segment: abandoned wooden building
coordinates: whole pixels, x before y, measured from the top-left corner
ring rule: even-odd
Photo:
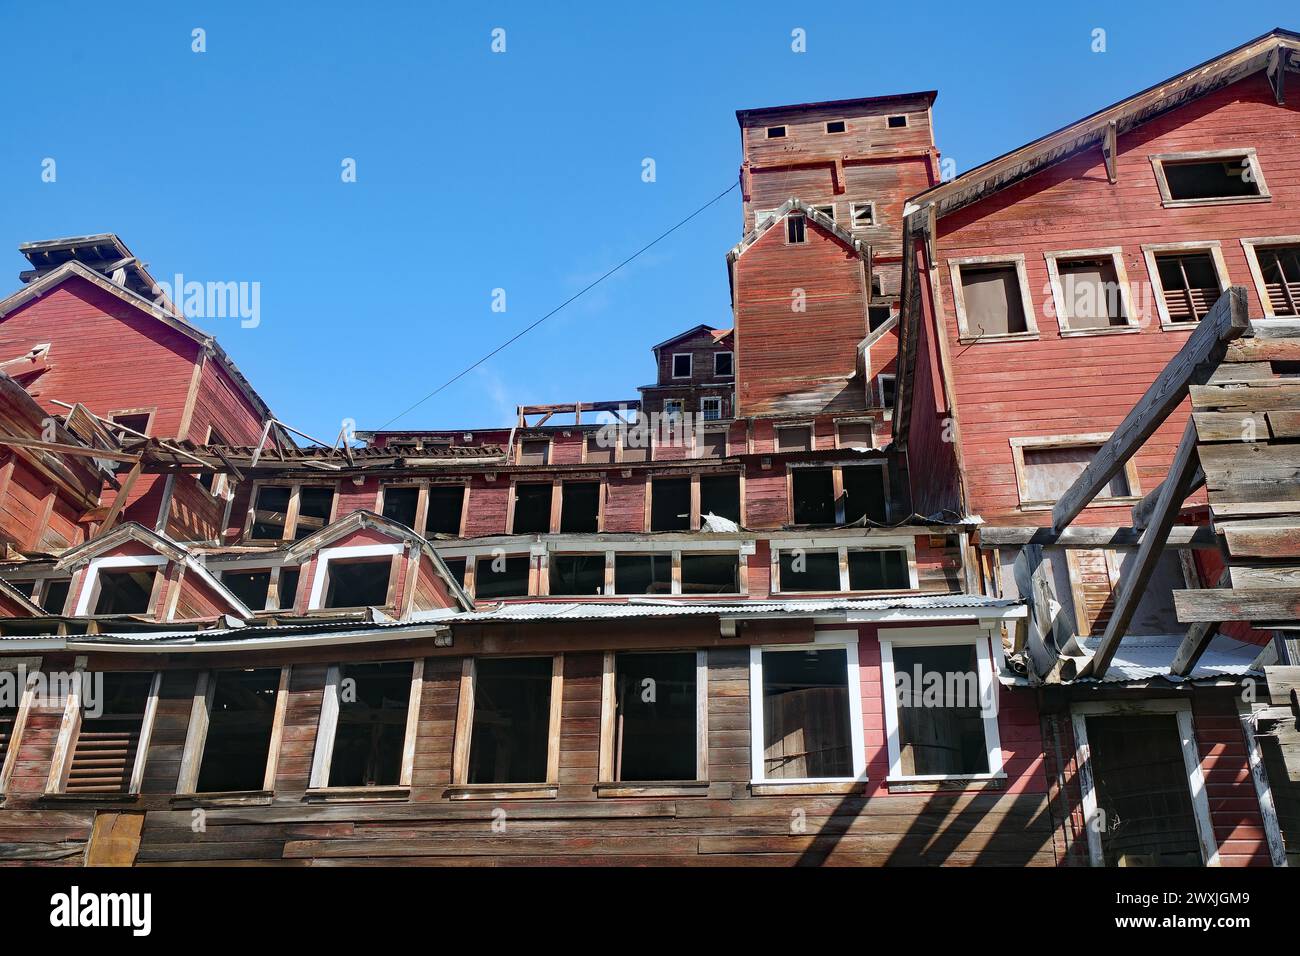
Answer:
[[[941,182],[928,92],[740,111],[743,237],[725,256],[733,315],[651,346],[657,375],[632,398],[520,406],[513,424],[363,432],[330,448],[280,422],[217,344],[156,295],[146,267],[111,234],[25,244],[23,285],[0,304],[0,862],[21,865],[655,864],[660,865],[1283,865],[1300,850],[1298,743],[1286,696],[1296,663],[1297,578],[1300,243],[1300,165],[1288,158],[1300,128],[1285,95],[1300,37],[1278,30],[964,175]],[[1139,270],[1150,270],[1155,311],[1140,311]]]

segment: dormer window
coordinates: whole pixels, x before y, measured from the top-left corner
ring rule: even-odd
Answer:
[[[842,120],[836,121],[827,121],[825,128],[827,134],[838,134],[846,132],[846,123]]]
[[[131,614],[140,615],[148,613],[156,572],[153,568],[125,569],[101,570],[98,574],[98,593],[93,613],[97,615],[122,615]]]
[[[283,485],[264,485],[257,488],[250,527],[249,537],[258,540],[300,540],[321,529],[331,520],[336,489],[332,486],[318,486],[298,484]]]
[[[768,139],[779,138],[784,138],[787,134],[787,129],[785,125],[767,127],[766,134]]]
[[[327,580],[326,593],[323,607],[329,609],[372,607],[382,607],[388,603],[388,592],[392,563],[391,555],[378,557],[331,561],[326,570]]]

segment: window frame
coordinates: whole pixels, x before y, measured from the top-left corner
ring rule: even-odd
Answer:
[[[832,784],[859,784],[868,780],[866,756],[859,655],[859,633],[855,630],[820,630],[815,633],[813,643],[762,645],[751,645],[749,667],[750,747],[750,786],[775,789]],[[765,651],[775,652],[844,649],[846,659],[846,688],[848,692],[850,743],[853,770],[850,777],[768,778],[764,776],[764,739],[763,671],[762,656]]]
[[[959,329],[959,342],[963,344],[976,344],[989,342],[1037,340],[1040,336],[1036,313],[1029,286],[1024,253],[955,257],[947,259],[953,301]],[[1026,326],[1024,332],[993,333],[975,334],[969,327],[961,273],[962,267],[993,266],[1011,266],[1015,268]]]
[[[786,245],[802,245],[807,243],[809,217],[803,210],[792,210],[782,217],[782,222],[784,226],[784,241]],[[790,220],[796,217],[802,220],[801,239],[791,240],[791,231]]]
[[[703,422],[723,421],[723,398],[720,396],[702,396],[700,403],[700,415]],[[709,417],[708,410],[708,406],[712,403],[716,403],[717,413],[715,417]]]
[[[690,352],[684,353],[671,353],[670,370],[670,377],[674,380],[690,380],[693,376],[693,363],[694,353]],[[677,359],[682,358],[687,359],[687,370],[686,374],[682,375],[677,374]]]
[[[323,526],[327,526],[336,520],[340,495],[339,482],[335,480],[305,480],[285,481],[268,479],[254,481],[250,493],[249,505],[244,527],[243,538],[249,541],[269,541],[292,542],[303,539],[296,538],[299,510],[300,491],[304,487],[328,487],[332,489],[332,501],[330,514]],[[259,493],[265,487],[286,487],[290,487],[290,497],[285,516],[285,524],[280,538],[252,538]]]
[[[1102,247],[1044,252],[1055,315],[1060,337],[1073,337],[1133,333],[1141,332],[1138,318],[1133,307],[1131,289],[1121,246]],[[1124,312],[1125,324],[1121,326],[1111,326],[1095,328],[1069,328],[1069,320],[1065,309],[1066,301],[1063,284],[1059,272],[1059,260],[1108,258],[1112,261],[1120,296],[1120,304]]]
[[[854,202],[850,204],[850,229],[863,229],[874,228],[879,225],[876,212],[876,203],[874,200],[866,201]],[[859,209],[865,207],[870,210],[871,222],[866,224],[859,224],[857,220],[857,214]]]
[[[1050,511],[1056,504],[1055,500],[1049,501],[1031,498],[1028,493],[1028,474],[1024,458],[1024,449],[1076,448],[1094,445],[1101,446],[1112,437],[1110,433],[1099,432],[1037,436],[1013,437],[1008,439],[1012,453],[1019,501],[1018,508],[1022,511]],[[1125,462],[1124,470],[1130,493],[1126,496],[1112,497],[1099,493],[1086,507],[1102,506],[1107,507],[1130,505],[1142,500],[1143,495],[1135,458],[1131,457]]]
[[[788,139],[788,124],[779,124],[765,127],[765,139]],[[780,130],[780,133],[773,135],[773,130]]]
[[[895,385],[895,397],[896,395],[897,377],[896,373],[882,373],[876,376],[875,380],[877,397],[879,404],[879,408],[883,411],[885,420],[891,420],[894,406],[894,403],[886,404],[885,397],[885,380],[887,379]]]
[[[157,405],[147,407],[135,407],[118,409],[108,412],[105,418],[114,424],[130,428],[115,420],[119,417],[128,417],[142,415],[147,416],[146,426],[142,434],[148,437],[153,437],[153,431],[157,420],[158,412]]]
[[[331,562],[348,562],[356,560],[386,556],[390,558],[387,597],[383,608],[391,608],[395,606],[398,577],[398,564],[406,551],[406,545],[401,543],[392,544],[347,546],[322,549],[315,554],[315,564],[311,589],[306,610],[331,613],[359,609],[350,607],[332,608],[323,607],[327,589],[329,566]]]
[[[1227,291],[1231,283],[1220,240],[1144,244],[1141,246],[1155,300],[1161,328],[1169,331],[1192,330],[1199,326],[1199,321],[1174,322],[1170,318],[1165,298],[1165,290],[1160,278],[1157,256],[1168,253],[1204,253],[1209,254],[1219,282],[1220,294]]]
[[[842,135],[847,133],[847,120],[843,119],[837,120],[825,120],[824,131],[825,135]],[[831,130],[830,127],[833,124],[839,124],[841,128],[837,130]]]
[[[1239,240],[1242,246],[1255,289],[1263,310],[1264,317],[1269,318],[1296,319],[1297,315],[1288,315],[1278,316],[1273,307],[1258,257],[1258,250],[1274,247],[1291,246],[1300,246],[1300,235],[1288,235],[1284,236],[1258,237],[1243,238]]]
[[[0,671],[26,674],[19,698],[0,770],[0,799],[8,792],[9,783],[14,772],[37,686],[40,682],[42,656],[6,656],[0,659]]]
[[[91,610],[97,605],[100,595],[99,575],[101,570],[113,571],[152,568],[155,573],[149,604],[143,616],[154,616],[161,620],[171,620],[171,607],[166,609],[167,613],[161,616],[154,615],[160,593],[167,585],[166,569],[170,559],[163,555],[131,555],[103,557],[92,559],[84,572],[85,576],[80,588],[72,617],[111,617],[116,615],[98,615]]]
[[[81,686],[79,681],[72,685],[66,697],[64,710],[56,740],[44,796],[66,795],[66,786],[82,724],[81,709]],[[122,669],[128,673],[151,673],[152,677],[136,746],[136,753],[127,790],[122,794],[103,793],[85,795],[93,799],[137,798],[141,791],[153,727],[155,720],[163,671]],[[82,681],[86,678],[87,670],[77,669]]]
[[[332,787],[328,785],[339,716],[340,704],[339,693],[342,665],[338,663],[328,665],[311,765],[307,795],[322,797],[353,794],[405,796],[409,794],[413,776],[416,740],[423,684],[424,658],[418,657],[412,660],[412,674],[403,747],[403,755],[397,784],[391,785]],[[361,660],[346,663],[399,663],[405,661],[400,658],[394,660],[367,661]]]
[[[861,537],[848,542],[841,538],[822,537],[771,539],[769,543],[770,558],[769,579],[770,595],[797,598],[811,594],[904,594],[919,590],[919,571],[917,562],[915,536]],[[792,591],[782,589],[780,579],[780,555],[793,550],[822,553],[837,552],[840,584],[838,589],[827,591]],[[848,551],[892,551],[901,550],[905,552],[909,581],[909,587],[865,590],[851,590],[848,557]]]
[[[207,740],[211,710],[215,697],[215,677],[219,671],[234,668],[211,668],[200,673],[198,677],[183,749],[177,787],[177,796],[200,798],[219,796],[222,791],[200,791],[196,790]],[[258,791],[237,791],[241,793],[256,793],[271,794],[275,789],[275,777],[278,769],[280,749],[287,711],[291,665],[281,665],[262,789]]]
[[[1240,147],[1228,149],[1156,154],[1149,155],[1163,208],[1174,208],[1271,202],[1272,197],[1264,177],[1255,147]],[[1259,189],[1259,194],[1254,196],[1224,197],[1212,197],[1196,199],[1173,199],[1165,170],[1165,163],[1174,164],[1195,162],[1232,161],[1245,159],[1253,179]]]
[[[898,129],[910,127],[910,121],[909,114],[888,114],[886,117],[886,129]],[[902,123],[893,123],[897,119],[901,119]]]
[[[713,353],[713,374],[715,378],[735,378],[735,367],[734,350],[718,350]],[[729,373],[722,373],[718,371],[718,361],[719,357],[725,355],[731,357],[731,365],[732,371]]]
[[[845,444],[841,431],[841,425],[863,425],[867,427],[870,443],[869,447],[874,449],[878,447],[875,441],[874,428],[874,419],[867,417],[840,419],[835,420],[835,448],[840,449],[855,448],[860,446]]]
[[[797,469],[807,468],[814,469],[830,469],[832,473],[832,492],[835,505],[835,524],[840,525],[845,524],[843,469],[847,467],[876,467],[882,469],[882,484],[884,496],[886,519],[891,519],[893,510],[889,468],[884,460],[869,461],[848,461],[832,460],[825,461],[788,462],[786,466],[786,525],[792,527],[808,527],[803,525],[796,524],[794,510],[793,472]]]
[[[677,472],[649,472],[645,474],[644,534],[687,534],[700,531],[702,520],[700,485],[702,477],[736,476],[739,484],[740,506],[740,524],[744,526],[746,517],[744,472],[733,467],[722,466],[715,469],[685,473]],[[663,531],[655,531],[652,526],[653,518],[653,504],[654,482],[658,479],[684,479],[689,481],[689,495],[690,509],[687,528]]]

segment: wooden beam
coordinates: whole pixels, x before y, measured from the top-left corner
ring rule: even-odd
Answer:
[[[18,436],[0,435],[0,445],[5,445],[38,449],[56,453],[84,457],[90,457],[122,462],[136,462],[141,457],[137,454],[112,451],[71,444],[44,441]]]
[[[1217,589],[1174,590],[1175,608],[1179,621],[1184,623],[1233,621],[1256,622],[1291,621],[1300,620],[1300,588],[1248,589],[1215,588]]]
[[[1053,510],[1052,526],[1059,531],[1071,523],[1078,515],[1115,476],[1183,399],[1189,386],[1203,379],[1221,359],[1227,342],[1240,336],[1248,327],[1246,291],[1243,287],[1233,286],[1222,295],[1176,355],[1112,434],[1072,486],[1061,496]]]
[[[1050,559],[1044,555],[1042,547],[1037,545],[1027,545],[1020,550],[1013,565],[1013,575],[1020,598],[1030,602],[1030,615],[1025,623],[1027,631],[1024,647],[1015,649],[1026,651],[1037,677],[1042,679],[1050,673],[1058,660],[1057,619],[1056,610],[1052,605],[1057,605]]]
[[[1006,527],[987,526],[979,529],[979,545],[983,548],[1020,546],[1034,544],[1043,546],[1058,545],[1063,547],[1114,548],[1139,546],[1144,533],[1142,529],[1122,527],[1095,527],[1073,526],[1056,533],[1053,529],[1020,526]],[[1176,525],[1172,528],[1166,544],[1171,547],[1217,548],[1219,543],[1213,529],[1205,526]]]
[[[1080,676],[1089,675],[1099,680],[1103,678],[1128,628],[1139,602],[1149,583],[1172,527],[1196,466],[1196,430],[1190,418],[1186,425],[1168,477],[1162,485],[1162,491],[1151,517],[1151,525],[1145,533],[1131,569],[1121,582],[1120,590],[1098,649]]]
[[[143,461],[137,461],[128,474],[117,493],[113,503],[97,533],[102,534],[112,528],[127,503],[131,492],[142,471]]]
[[[1176,653],[1170,668],[1171,674],[1182,677],[1188,676],[1194,669],[1196,664],[1220,628],[1217,622],[1198,622],[1192,624],[1182,641]]]
[[[1300,558],[1300,527],[1294,526],[1272,527],[1244,527],[1240,528],[1229,526],[1223,532],[1228,551],[1232,558],[1272,558],[1277,559]]]
[[[1107,124],[1102,143],[1102,151],[1108,179],[1111,184],[1117,184],[1116,154],[1117,126],[1116,122],[1112,120]]]
[[[1270,56],[1267,71],[1268,78],[1274,92],[1276,104],[1280,106],[1285,105],[1285,78],[1289,62],[1290,52],[1289,48],[1278,46]]]
[[[1134,528],[1143,529],[1148,527],[1153,513],[1160,496],[1164,488],[1163,481],[1132,508],[1132,520]],[[1185,494],[1189,496],[1205,484],[1205,475],[1198,462]]]

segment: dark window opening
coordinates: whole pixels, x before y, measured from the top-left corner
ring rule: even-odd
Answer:
[[[221,671],[212,674],[213,685],[208,689],[212,699],[196,790],[201,793],[247,791],[261,791],[264,787],[280,673],[279,667],[258,669]]]
[[[460,536],[465,494],[466,490],[462,484],[453,486],[433,486],[429,488],[425,531],[426,535],[443,534]]]
[[[885,470],[883,466],[868,465],[864,466],[847,466],[842,469],[842,485],[845,496],[844,511],[845,523],[857,522],[864,517],[879,524],[887,523],[887,512],[885,486]]]
[[[453,579],[463,587],[465,579],[465,574],[467,566],[467,559],[463,557],[459,558],[444,558],[443,561]]]
[[[804,243],[806,240],[806,222],[805,217],[801,214],[791,214],[787,216],[787,241],[793,244]]]
[[[130,614],[147,614],[157,571],[151,568],[138,570],[111,570],[101,569],[98,573],[98,584],[99,592],[93,613],[99,615]]]
[[[413,666],[411,661],[342,665],[340,669],[339,708],[328,783],[331,787],[362,786],[391,786],[399,784],[409,705]]]
[[[484,556],[477,559],[475,566],[475,598],[480,599],[525,596],[529,593],[530,556],[525,555],[511,557],[501,556]]]
[[[1211,254],[1206,252],[1191,253],[1159,254],[1155,257],[1164,301],[1170,322],[1196,322],[1205,316],[1221,294],[1218,274]]]
[[[512,533],[518,534],[531,533],[546,533],[550,531],[551,519],[552,487],[550,483],[543,484],[516,484],[515,489],[515,503]]]
[[[893,311],[887,306],[869,306],[868,311],[869,327],[870,331],[874,331],[878,329],[887,322]]]
[[[875,226],[874,203],[867,202],[865,203],[855,203],[851,205],[851,224],[853,228],[863,228]],[[879,294],[877,277],[873,277],[873,293]]]
[[[520,658],[516,659],[480,659],[475,662],[474,709],[468,775],[468,783],[545,783],[547,775],[551,687],[553,663],[551,658]]]
[[[825,126],[827,134],[844,133],[846,130],[846,125],[845,121],[842,120],[838,121],[828,121]]]
[[[115,415],[111,416],[111,421],[141,434],[147,435],[150,418],[150,413],[138,413],[136,414],[129,414]]]
[[[1258,248],[1256,254],[1274,315],[1300,315],[1300,246]]]
[[[546,465],[549,461],[550,439],[521,440],[517,461],[518,464],[537,465]]]
[[[893,115],[888,117],[887,124],[888,128],[902,128],[908,126],[908,117],[905,115]]]
[[[793,520],[796,525],[823,524],[835,524],[835,507],[832,470],[827,468],[798,468],[792,470]]]
[[[696,594],[733,594],[740,592],[738,554],[697,554],[688,552],[681,555],[681,593],[689,595]]]
[[[1162,164],[1171,200],[1191,200],[1248,197],[1260,195],[1260,190],[1247,157],[1241,156],[1225,159],[1202,161],[1178,162],[1166,161]]]
[[[765,779],[796,779],[852,776],[853,772],[846,651],[842,649],[762,652],[763,698],[763,766]]]
[[[990,772],[979,693],[975,645],[941,646],[909,646],[894,644],[893,649],[901,771],[908,776],[951,774],[964,775]],[[943,702],[938,706],[933,698],[937,682]]]
[[[671,556],[666,554],[651,554],[634,553],[630,554],[615,554],[615,593],[620,594],[670,594],[672,589],[672,563]]]
[[[691,353],[682,353],[672,355],[672,376],[675,378],[689,378],[692,374],[693,359]]]
[[[333,507],[334,491],[333,487],[301,487],[299,493],[299,511],[294,539],[300,540],[319,530],[329,523]]]
[[[616,781],[658,781],[691,780],[696,779],[696,655],[692,653],[620,653],[615,656],[615,692],[614,777]]]
[[[295,604],[300,576],[300,568],[295,567],[291,568],[281,568],[278,587],[278,605],[281,610],[291,610]]]
[[[284,537],[285,523],[291,496],[291,487],[264,486],[258,489],[255,506],[251,537],[255,539],[269,539],[278,540]]]
[[[967,329],[969,334],[977,336],[1022,333],[1028,330],[1016,265],[994,265],[990,266],[961,266],[960,273]]]
[[[690,478],[662,478],[652,480],[651,531],[691,530]]]
[[[839,592],[841,588],[839,557],[837,551],[809,551],[800,549],[779,552],[780,590],[784,592]]]
[[[222,573],[221,582],[252,611],[260,611],[266,607],[269,590],[271,575],[269,570],[261,571],[227,571]]]
[[[717,352],[714,356],[714,372],[716,377],[729,377],[734,375],[734,353],[730,352]]]
[[[878,549],[858,550],[850,549],[848,553],[849,589],[855,591],[908,589],[911,585],[907,552],[902,549]]]
[[[781,138],[786,136],[787,132],[786,126],[782,125],[780,126],[776,126],[768,127],[766,131],[767,138]]]
[[[705,475],[700,477],[700,516],[711,514],[739,523],[740,519],[740,479],[738,473],[724,475]]]
[[[600,482],[565,482],[562,486],[562,498],[560,522],[560,531],[567,533],[595,533],[598,529],[600,493]]]
[[[1063,300],[1064,318],[1071,329],[1119,327],[1127,325],[1114,258],[1108,256],[1100,258],[1057,260],[1057,268]]]
[[[419,498],[419,489],[414,487],[390,487],[384,489],[383,516],[411,528],[415,527]]]
[[[550,594],[555,595],[599,595],[604,593],[605,571],[605,559],[603,554],[581,555],[551,554],[549,561],[549,576]]]
[[[36,584],[36,579],[22,580],[10,580],[6,579],[6,583],[15,590],[19,592],[29,599],[33,597]]]
[[[893,375],[882,375],[878,377],[881,407],[887,411],[893,408],[895,400],[895,395],[896,377]]]
[[[381,607],[387,604],[392,562],[390,556],[374,559],[346,560],[330,560],[327,566],[327,587],[324,607],[329,609],[367,607],[372,606]]]
[[[109,672],[102,675],[102,685],[88,679],[82,701],[81,724],[71,759],[65,790],[69,793],[128,793],[137,755],[140,734],[154,674],[141,672]]]
[[[60,615],[64,613],[70,587],[70,580],[47,580],[40,606],[49,614]]]

